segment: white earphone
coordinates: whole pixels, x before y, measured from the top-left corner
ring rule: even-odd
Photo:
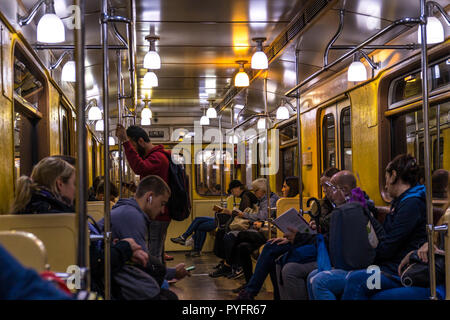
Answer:
[[[149,204],[151,204],[152,200],[152,196],[151,195],[148,199]]]

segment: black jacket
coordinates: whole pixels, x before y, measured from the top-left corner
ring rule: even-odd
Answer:
[[[75,212],[74,206],[71,206],[57,198],[49,191],[43,188],[40,188],[33,193],[30,200],[24,209],[17,214],[28,214],[51,213],[71,213]]]

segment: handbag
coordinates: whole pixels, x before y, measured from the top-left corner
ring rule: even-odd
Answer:
[[[235,216],[233,220],[231,222],[229,226],[229,229],[232,231],[241,231],[248,230],[250,226],[250,221],[247,219],[237,216]]]
[[[128,300],[150,300],[155,298],[159,295],[161,290],[160,286],[156,280],[146,272],[135,266],[134,265],[126,264],[117,272],[112,276],[116,284],[120,289],[120,292],[123,299]]]
[[[409,263],[405,270],[401,273],[401,282],[403,286],[408,287],[412,286],[419,287],[424,287],[428,288],[430,284],[429,281],[429,267],[428,263],[424,263],[417,254],[417,251],[414,251],[411,255],[409,259]],[[445,282],[445,256],[440,254],[435,254],[435,264],[436,284],[441,284]]]

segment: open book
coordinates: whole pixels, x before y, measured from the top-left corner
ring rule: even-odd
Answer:
[[[309,224],[303,217],[303,216],[298,213],[298,211],[293,208],[291,208],[272,221],[271,222],[284,233],[289,232],[288,227],[290,227],[299,230],[300,233],[307,233],[314,234],[317,232],[310,228]]]

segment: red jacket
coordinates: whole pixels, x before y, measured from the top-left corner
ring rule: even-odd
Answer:
[[[126,157],[130,166],[135,173],[136,174],[140,175],[140,180],[149,175],[156,175],[160,177],[169,185],[169,161],[166,155],[162,154],[165,153],[170,156],[170,151],[164,149],[163,145],[158,145],[151,149],[149,153],[143,158],[137,152],[129,141],[126,141],[123,145]],[[155,220],[162,221],[171,221],[169,214],[167,206],[165,208],[165,213],[157,216]]]

